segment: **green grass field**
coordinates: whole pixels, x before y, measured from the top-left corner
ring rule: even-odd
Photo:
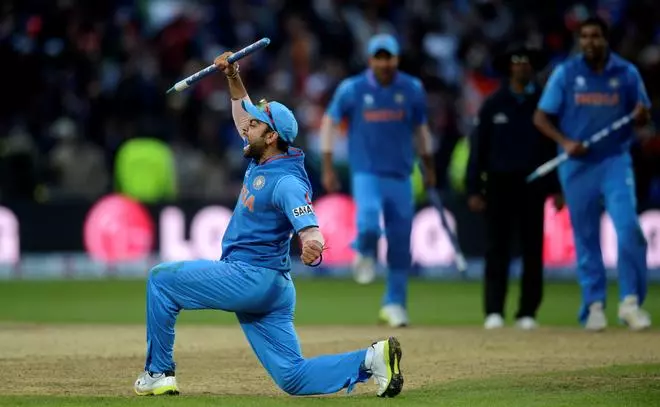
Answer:
[[[660,335],[656,329],[641,333],[629,332],[616,324],[616,305],[607,308],[612,329],[599,335],[580,332],[576,322],[576,313],[579,303],[579,290],[576,284],[556,283],[547,284],[539,319],[543,327],[538,333],[520,333],[508,328],[506,334],[494,333],[499,356],[493,362],[501,361],[509,353],[506,343],[517,340],[515,347],[531,346],[523,355],[534,355],[534,346],[552,345],[554,335],[562,341],[593,341],[583,347],[583,353],[595,348],[607,355],[606,341],[622,341],[622,352],[627,353],[626,340],[635,341],[634,349],[648,346],[651,352],[644,351],[623,359],[602,360],[586,359],[585,368],[567,367],[565,372],[550,352],[540,358],[538,368],[520,361],[513,363],[510,370],[504,369],[470,379],[469,369],[480,370],[479,356],[466,349],[464,358],[450,355],[454,346],[459,347],[461,341],[442,333],[469,334],[477,347],[487,347],[491,340],[481,329],[481,285],[477,283],[414,281],[410,289],[410,314],[415,327],[402,331],[409,343],[417,336],[429,334],[429,349],[446,349],[448,354],[437,357],[440,363],[427,372],[443,369],[442,360],[449,360],[467,373],[453,377],[446,375],[404,391],[400,397],[392,400],[380,400],[365,392],[347,396],[343,394],[326,397],[295,398],[273,391],[264,395],[238,394],[183,394],[177,397],[143,399],[122,393],[114,397],[85,391],[67,395],[67,391],[43,394],[31,387],[16,388],[17,379],[11,378],[12,390],[0,398],[0,406],[162,406],[209,406],[213,405],[244,406],[346,405],[451,406],[643,406],[660,405]],[[144,281],[9,281],[0,283],[0,326],[9,327],[0,329],[0,340],[9,342],[13,338],[12,329],[22,326],[55,327],[75,331],[76,327],[99,326],[111,329],[115,326],[133,326],[143,337],[144,307]],[[340,326],[355,330],[374,327],[383,285],[359,286],[350,281],[334,280],[302,280],[297,282],[298,300],[296,324],[307,332],[327,326]],[[232,314],[214,311],[184,311],[179,319],[182,329],[214,329],[225,326],[232,330],[236,323]],[[14,367],[26,362],[1,351],[7,344],[0,342],[0,368],[8,379]],[[645,308],[654,315],[660,315],[660,285],[651,286]],[[514,283],[509,294],[508,315],[514,315],[518,291]],[[414,361],[423,362],[423,358],[417,357],[405,365],[405,372],[415,373]],[[608,295],[613,305],[617,298],[616,288],[611,286]],[[59,357],[48,361],[56,366],[65,359]],[[260,387],[274,387],[269,381],[261,381]],[[620,349],[620,344],[607,342],[611,349]],[[48,347],[49,339],[44,336],[43,344]],[[560,351],[565,352],[567,347],[562,345]],[[529,341],[520,335],[529,335]]]

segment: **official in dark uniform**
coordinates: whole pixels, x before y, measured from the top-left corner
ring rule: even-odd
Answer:
[[[522,253],[522,265],[521,292],[516,319],[516,327],[529,331],[537,327],[536,315],[542,299],[543,287],[543,224],[545,199],[556,185],[551,174],[542,181],[526,184],[525,177],[541,164],[555,154],[555,148],[538,131],[531,120],[542,90],[534,80],[534,73],[543,63],[540,52],[522,47],[510,47],[508,51],[496,58],[495,65],[506,77],[499,89],[484,101],[479,112],[478,121],[470,141],[470,155],[466,177],[469,207],[472,211],[485,213],[487,245],[484,287],[485,328],[492,329],[504,327],[504,311],[514,239],[518,236]]]

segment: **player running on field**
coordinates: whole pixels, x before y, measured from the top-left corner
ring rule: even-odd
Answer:
[[[406,304],[408,276],[411,266],[410,240],[414,206],[411,178],[414,162],[415,141],[417,141],[428,187],[435,187],[435,171],[430,149],[430,132],[427,122],[426,94],[420,80],[398,70],[399,44],[392,35],[380,34],[371,38],[368,44],[369,68],[362,73],[344,80],[338,87],[323,119],[320,133],[323,153],[323,186],[329,193],[338,189],[338,182],[333,167],[333,134],[338,132],[341,120],[348,120],[349,163],[352,176],[352,194],[356,203],[358,236],[355,244],[357,252],[353,270],[356,281],[366,284],[374,280],[378,241],[381,235],[380,216],[382,212],[388,245],[387,256],[388,269],[387,285],[379,318],[394,327],[404,326],[409,323]]]
[[[557,67],[551,76],[540,101],[534,120],[540,131],[557,142],[572,157],[557,169],[571,218],[577,255],[578,277],[582,292],[582,304],[578,318],[587,330],[601,330],[608,326],[604,311],[606,296],[606,276],[600,245],[600,224],[603,205],[612,219],[618,240],[619,309],[617,316],[632,329],[643,329],[652,325],[649,315],[641,309],[647,290],[646,241],[638,221],[633,173],[629,148],[635,133],[631,127],[625,126],[587,149],[581,144],[595,133],[634,110],[636,123],[641,124],[648,122],[650,102],[643,83],[635,66],[609,50],[607,38],[608,28],[605,22],[598,18],[591,18],[581,24],[579,42],[582,53]],[[559,127],[554,127],[548,115],[557,115]]]
[[[162,263],[150,271],[147,284],[147,352],[144,370],[133,386],[138,395],[178,394],[173,357],[175,319],[181,309],[215,309],[234,312],[256,356],[278,386],[290,395],[312,395],[333,393],[345,388],[350,392],[356,383],[365,381],[373,376],[378,386],[377,396],[394,397],[402,390],[403,378],[400,370],[401,346],[395,337],[374,343],[370,347],[342,354],[328,355],[307,359],[303,357],[293,322],[296,297],[294,284],[290,276],[290,239],[295,231],[302,241],[302,260],[307,266],[321,261],[324,241],[311,205],[312,190],[304,166],[304,153],[300,150],[289,146],[297,136],[298,125],[292,112],[279,102],[252,104],[238,73],[238,65],[227,63],[229,52],[215,59],[215,65],[228,77],[234,121],[245,142],[243,153],[250,161],[245,175],[243,188],[224,236],[221,259]]]

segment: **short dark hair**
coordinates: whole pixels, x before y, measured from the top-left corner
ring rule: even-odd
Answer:
[[[276,145],[279,150],[283,152],[287,152],[289,148],[289,143],[288,143],[281,138],[278,133],[278,135]]]
[[[606,39],[609,37],[609,26],[606,21],[602,18],[597,16],[592,16],[581,22],[579,28],[580,32],[584,27],[591,26],[596,26],[600,28],[603,35]]]

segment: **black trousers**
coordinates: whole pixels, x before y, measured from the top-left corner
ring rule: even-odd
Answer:
[[[509,279],[509,269],[512,256],[513,244],[515,237],[519,238],[522,257],[521,293],[516,318],[527,317],[535,317],[541,302],[543,293],[543,222],[545,194],[540,184],[526,184],[524,178],[528,173],[490,173],[486,185],[486,199],[487,205],[485,213],[487,233],[487,247],[484,286],[485,314],[497,313],[503,315]]]

